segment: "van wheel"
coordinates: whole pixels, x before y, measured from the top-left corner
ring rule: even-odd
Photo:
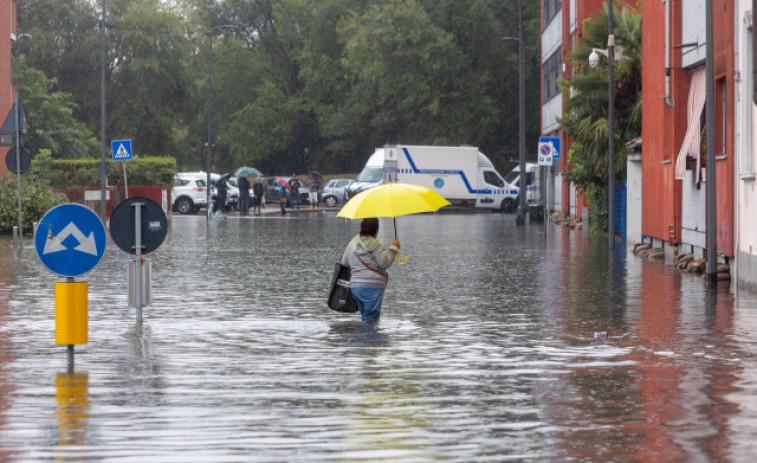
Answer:
[[[511,198],[507,198],[502,201],[500,209],[502,213],[514,213],[517,209],[517,200]]]

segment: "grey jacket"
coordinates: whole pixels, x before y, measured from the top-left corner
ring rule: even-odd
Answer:
[[[399,250],[396,246],[390,246],[387,251],[376,238],[357,235],[349,242],[342,259],[342,265],[349,266],[351,272],[350,287],[387,288],[388,276],[384,270],[391,266]],[[369,269],[366,265],[373,269]]]

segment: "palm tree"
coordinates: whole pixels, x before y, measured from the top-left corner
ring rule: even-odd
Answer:
[[[593,48],[605,48],[608,34],[607,5],[596,12],[584,22],[584,38],[579,41],[575,50],[568,55],[567,60],[572,64],[575,74],[572,78],[559,80],[563,91],[570,96],[560,124],[565,133],[572,138],[568,166],[563,173],[567,179],[587,194],[595,225],[595,231],[606,230],[608,169],[608,70],[605,64],[593,69],[588,65],[588,58]],[[641,15],[639,11],[626,5],[620,11],[616,1],[613,7],[615,45],[623,47],[623,59],[615,63],[615,112],[614,129],[616,149],[615,173],[617,179],[624,179],[626,175],[625,143],[639,136],[641,129]]]

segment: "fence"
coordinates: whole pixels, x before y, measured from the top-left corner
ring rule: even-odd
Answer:
[[[53,189],[54,194],[63,194],[67,197],[69,202],[81,204],[86,206],[98,213],[101,209],[102,189],[72,188],[65,188],[63,189]],[[167,215],[170,211],[170,192],[167,187],[153,186],[140,186],[136,187],[129,187],[129,197],[143,197],[153,200]],[[106,217],[110,217],[118,204],[125,198],[123,189],[114,187],[106,187]]]

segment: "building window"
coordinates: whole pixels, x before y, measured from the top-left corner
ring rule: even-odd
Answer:
[[[543,0],[543,9],[542,7],[543,15],[543,28],[546,28],[553,18],[557,15],[561,8],[562,0]]]
[[[543,102],[546,102],[561,92],[557,82],[558,79],[561,75],[561,69],[562,65],[561,58],[561,49],[559,48],[543,63]]]

